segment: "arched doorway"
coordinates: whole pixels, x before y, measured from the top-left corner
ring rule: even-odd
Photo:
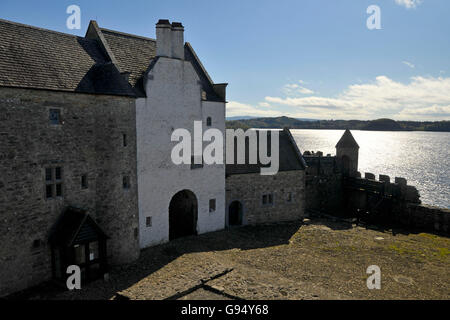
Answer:
[[[243,210],[241,202],[236,200],[232,202],[229,206],[228,217],[228,225],[231,226],[237,226],[242,225],[243,221]]]
[[[169,207],[169,240],[172,240],[178,238],[197,234],[197,224],[198,212],[197,199],[194,193],[188,190],[184,190],[175,194],[171,200]]]

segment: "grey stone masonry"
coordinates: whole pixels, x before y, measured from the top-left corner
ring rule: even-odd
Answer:
[[[136,163],[135,98],[39,90],[1,87],[0,92],[0,268],[0,296],[11,292],[29,287],[51,278],[51,252],[48,242],[50,230],[66,206],[84,207],[110,238],[107,243],[108,262],[114,264],[131,262],[139,257]],[[53,198],[48,198],[46,192],[46,169],[61,168],[58,179],[60,184],[59,195],[53,188]],[[124,188],[124,176],[129,182],[129,188]]]
[[[380,174],[379,177],[379,181],[382,182],[390,183],[390,178],[389,176]]]
[[[365,179],[375,180],[375,175],[372,173],[370,173],[366,172],[365,175]]]
[[[226,178],[226,202],[227,206],[226,210],[227,220],[229,207],[232,202],[237,200],[242,204],[243,212],[243,224],[275,223],[275,222],[300,220],[304,217],[305,203],[305,170],[281,171],[272,176],[262,175],[258,173],[233,175]],[[272,203],[263,204],[263,195],[272,196]]]

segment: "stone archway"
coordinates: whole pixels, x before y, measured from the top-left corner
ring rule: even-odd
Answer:
[[[169,241],[178,238],[197,234],[197,230],[198,208],[197,199],[194,193],[189,190],[184,190],[175,194],[170,201],[169,210]]]
[[[235,200],[229,205],[228,214],[228,226],[238,226],[243,224],[243,207],[240,201]]]

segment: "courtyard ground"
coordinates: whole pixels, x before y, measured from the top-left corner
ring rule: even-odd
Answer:
[[[180,239],[141,251],[141,257],[136,263],[111,270],[108,281],[100,280],[86,285],[79,291],[50,293],[36,293],[28,298],[35,299],[450,299],[450,238],[424,233],[409,233],[399,230],[382,230],[357,226],[349,222],[319,218],[312,218],[304,223],[287,223],[259,226],[248,226]],[[368,290],[366,283],[368,276],[366,270],[371,264],[381,267],[381,290]]]

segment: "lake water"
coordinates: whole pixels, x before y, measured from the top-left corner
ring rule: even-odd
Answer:
[[[450,159],[449,155],[450,145],[450,132],[385,132],[352,130],[353,135],[360,147],[359,154],[359,170],[363,177],[365,172],[370,172],[376,175],[377,179],[379,174],[385,174],[391,177],[391,182],[396,177],[405,177],[410,185],[416,186],[421,196],[422,203],[441,207],[450,208],[450,179],[449,175]],[[324,156],[329,153],[335,155],[335,146],[344,132],[343,130],[291,130],[293,136],[303,153],[306,150],[323,152]]]

